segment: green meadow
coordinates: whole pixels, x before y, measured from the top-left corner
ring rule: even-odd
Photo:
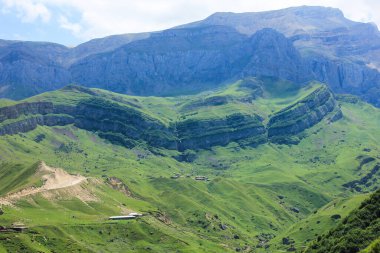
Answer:
[[[153,147],[141,143],[133,147],[127,147],[110,142],[98,136],[97,132],[82,130],[73,125],[59,126],[39,126],[29,132],[0,136],[0,196],[18,192],[24,188],[41,187],[43,183],[37,172],[39,162],[43,161],[49,166],[62,169],[72,174],[79,174],[87,178],[86,182],[74,188],[57,189],[46,194],[40,193],[23,197],[11,205],[3,205],[0,226],[11,227],[15,222],[29,227],[23,232],[0,232],[0,252],[283,252],[291,248],[300,253],[314,240],[335,227],[367,198],[379,185],[380,173],[373,174],[368,182],[359,182],[353,187],[344,187],[346,183],[361,179],[370,173],[380,160],[380,110],[362,101],[345,96],[338,96],[337,101],[343,113],[343,118],[334,122],[325,119],[300,134],[300,143],[293,145],[267,142],[256,146],[247,146],[232,141],[228,145],[188,151],[192,156],[191,161],[178,159],[181,153],[175,150]],[[301,100],[321,86],[315,82],[301,88],[290,83],[267,79],[253,80],[241,81],[213,91],[193,95],[173,97],[138,97],[122,95],[96,89],[84,91],[74,86],[32,97],[22,102],[48,101],[63,105],[75,105],[95,95],[133,109],[168,126],[179,119],[206,120],[220,119],[237,112],[247,115],[259,115],[266,124],[271,115]],[[121,221],[109,221],[108,216],[129,214],[127,212],[138,212],[145,215],[135,220]],[[127,188],[129,194],[111,187],[107,180],[112,177],[120,179]],[[210,181],[195,181],[195,176],[206,176]],[[379,245],[378,241],[368,246],[368,252]],[[1,101],[1,107],[12,105],[12,101]],[[4,125],[18,120],[12,119],[0,123]],[[178,173],[179,178],[171,178]]]

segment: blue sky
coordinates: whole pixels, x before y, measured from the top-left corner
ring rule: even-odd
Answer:
[[[215,12],[222,11],[242,12],[272,10],[291,6],[310,5],[330,6],[342,9],[346,17],[357,21],[368,22],[373,22],[380,26],[380,0],[358,0],[354,1],[340,0],[255,0],[157,0],[23,0],[0,0],[0,38],[14,40],[51,41],[69,46],[73,46],[91,39],[114,34],[141,32],[166,29],[181,24],[202,19]]]

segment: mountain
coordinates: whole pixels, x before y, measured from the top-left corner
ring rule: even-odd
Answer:
[[[93,87],[105,88],[116,92],[143,95],[165,95],[183,92],[188,92],[205,89],[205,87],[214,87],[225,81],[236,79],[240,77],[256,75],[274,76],[296,82],[306,81],[303,62],[298,53],[286,38],[273,30],[266,29],[250,37],[239,34],[233,29],[221,26],[214,26],[195,29],[174,29],[153,35],[147,39],[131,43],[110,53],[98,54],[73,64],[70,68],[73,78],[78,84],[91,83]],[[266,45],[270,43],[270,48]]]
[[[274,11],[246,13],[216,13],[212,15],[204,20],[181,26],[183,28],[208,26],[213,25],[222,25],[232,27],[241,33],[251,35],[262,29],[269,27],[278,31],[294,41],[296,47],[306,54],[314,51],[325,56],[344,57],[357,57],[376,68],[380,67],[378,58],[380,47],[380,34],[375,24],[355,22],[345,18],[343,13],[339,9],[313,6],[300,6]]]
[[[275,11],[256,13],[217,13],[204,20],[159,32],[149,33],[118,35],[90,41],[74,48],[70,48],[50,43],[42,43],[2,41],[0,45],[0,97],[19,99],[59,88],[71,83],[89,87],[96,87],[127,94],[142,95],[161,95],[186,94],[217,87],[229,82],[253,75],[259,77],[267,76],[302,83],[314,80],[327,83],[334,92],[354,94],[379,107],[380,78],[379,74],[380,44],[380,33],[374,24],[354,22],[345,18],[340,10],[330,8],[302,6]]]
[[[38,94],[48,90],[53,90],[61,87],[70,81],[70,74],[68,70],[62,66],[64,55],[69,50],[65,47],[54,43],[34,42],[20,42],[16,41],[7,43],[0,47],[0,74],[1,92],[5,97],[20,98],[30,96],[30,94]]]
[[[130,34],[114,35],[98,39],[94,39],[79,45],[71,49],[67,57],[69,58],[66,64],[69,65],[74,62],[87,56],[94,54],[101,53],[114,50],[131,42],[139,40],[149,38],[151,33],[139,33],[137,34]]]
[[[375,24],[354,22],[345,18],[343,14],[339,9],[308,6],[302,7],[294,7],[280,10],[254,13],[217,13],[204,20],[181,26],[182,28],[191,27],[199,27],[213,25],[223,25],[232,27],[244,34],[251,35],[264,28],[270,27],[283,34],[292,41],[301,54],[309,63],[309,67],[314,73],[317,80],[328,83],[338,93],[351,93],[364,96],[369,101],[375,104],[379,96],[379,85],[380,53],[380,34]]]
[[[311,94],[303,96],[299,101],[295,96],[294,103],[274,114],[267,115],[264,111],[259,114],[252,113],[257,105],[251,104],[255,97],[261,95],[265,82],[252,79],[247,79],[239,82],[231,88],[231,92],[240,92],[240,96],[221,95],[217,93],[203,99],[196,97],[182,101],[177,101],[178,113],[177,117],[165,118],[154,116],[151,108],[144,108],[139,101],[128,101],[116,99],[111,96],[111,100],[104,99],[111,95],[96,92],[75,86],[69,86],[60,91],[56,97],[48,95],[48,99],[41,101],[22,103],[0,109],[1,122],[0,135],[16,134],[32,130],[39,125],[60,126],[72,124],[81,129],[98,132],[100,136],[114,142],[118,142],[129,147],[137,146],[141,142],[155,147],[179,150],[209,148],[215,145],[225,145],[232,141],[241,141],[255,145],[269,141],[285,143],[291,138],[293,142],[297,139],[296,135],[327,117],[332,118],[342,114],[333,95],[325,85],[310,84],[303,92]],[[208,106],[216,106],[220,110],[226,107],[237,107],[231,114],[224,114],[219,117],[207,116],[203,118],[197,113],[200,109]],[[169,105],[167,100],[168,106],[159,108],[162,111],[169,111]],[[195,116],[189,118],[184,115],[197,112]],[[267,126],[263,123],[264,117],[268,119]],[[69,98],[65,100],[59,99],[62,95]],[[37,96],[31,100],[41,100]]]
[[[151,97],[123,95],[100,89],[71,85],[55,91],[48,92],[20,101],[0,100],[0,252],[50,252],[54,251],[91,252],[114,252],[137,251],[171,252],[179,249],[185,252],[262,252],[299,251],[334,227],[362,202],[379,185],[379,134],[380,110],[352,95],[335,95],[327,85],[316,82],[301,84],[273,78],[246,77],[233,83],[192,95],[167,97]],[[142,213],[143,217],[122,221],[107,220],[111,216],[126,215],[135,212]]]
[[[378,29],[372,25],[350,21],[337,9],[305,6],[261,13],[217,13],[204,20],[159,32],[117,35],[90,41],[74,48],[46,42],[0,41],[0,96],[22,100],[0,99],[0,252],[247,252],[378,252],[379,245],[380,119],[378,56]]]

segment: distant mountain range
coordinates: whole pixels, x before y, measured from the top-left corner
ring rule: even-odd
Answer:
[[[346,19],[340,10],[331,8],[302,6],[273,11],[254,13],[216,13],[203,20],[159,32],[119,35],[89,41],[74,48],[69,48],[58,44],[41,42],[28,42],[0,40],[0,97],[20,99],[48,91],[57,89],[72,83],[89,87],[96,87],[127,94],[144,95],[163,95],[184,94],[216,87],[228,82],[250,76],[279,78],[302,84],[315,80],[327,83],[335,93],[348,93],[357,95],[376,106],[380,106],[380,32],[374,24],[356,22]]]

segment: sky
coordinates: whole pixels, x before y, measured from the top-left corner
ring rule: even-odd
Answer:
[[[357,21],[375,23],[380,28],[380,0],[266,0],[131,0],[0,0],[0,39],[15,40],[47,41],[59,43],[68,46],[74,46],[94,38],[104,37],[109,35],[163,30],[178,25],[202,19],[216,12],[253,12],[279,9],[294,6],[309,5],[316,6],[326,6],[340,8],[347,18]]]

